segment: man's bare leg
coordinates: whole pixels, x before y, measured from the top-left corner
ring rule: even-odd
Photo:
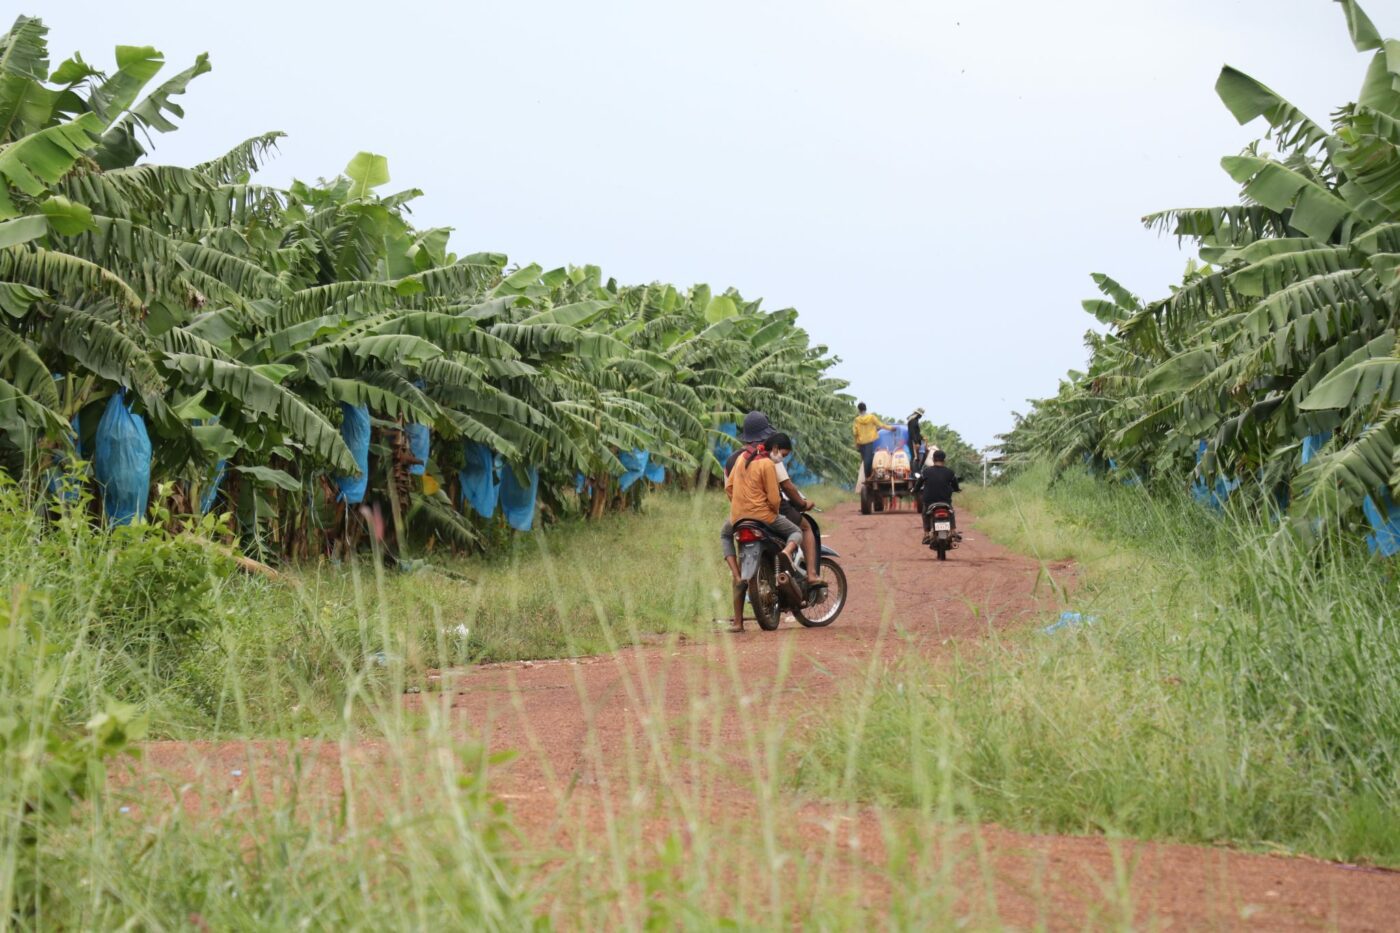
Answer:
[[[725,559],[731,571],[732,577],[732,582],[737,585],[741,582],[739,563],[736,556],[726,554]]]
[[[746,588],[737,576],[732,586],[733,598],[733,609],[734,621],[728,632],[743,633],[743,608]]]
[[[808,583],[819,583],[821,580],[817,558],[816,538],[811,526],[807,521],[801,521],[801,528],[803,537],[801,546],[803,552]]]

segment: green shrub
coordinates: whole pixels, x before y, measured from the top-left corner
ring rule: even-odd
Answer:
[[[228,515],[181,522],[178,531],[173,534],[160,525],[142,523],[113,528],[101,577],[98,634],[113,644],[136,650],[182,649],[219,618],[216,596],[221,582],[234,571],[233,554],[215,543],[215,537],[229,534]]]

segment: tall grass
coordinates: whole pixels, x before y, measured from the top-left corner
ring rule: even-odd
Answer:
[[[829,734],[836,800],[791,792],[792,764],[805,749],[809,783],[821,784],[820,754],[799,744],[785,715],[794,687],[787,675],[809,632],[787,632],[775,677],[741,676],[742,640],[707,637],[710,589],[724,578],[713,538],[724,503],[715,493],[651,497],[644,512],[594,526],[551,529],[507,555],[406,574],[369,562],[313,568],[282,582],[233,576],[217,552],[178,535],[98,532],[76,513],[47,526],[0,484],[4,652],[0,666],[0,928],[625,928],[994,928],[1001,924],[1150,923],[1133,899],[1128,861],[1085,910],[1062,915],[1054,892],[1037,882],[1008,891],[981,836],[967,831],[962,816],[987,812],[968,768],[963,713],[951,704],[900,704],[917,681],[885,679],[881,650],[870,652],[856,697],[824,707],[853,717]],[[520,755],[541,757],[527,788],[483,751],[481,711],[462,712],[450,691],[427,690],[426,667],[544,647],[561,655],[651,639],[660,640],[654,664],[619,663],[604,695],[591,695],[584,677],[575,682],[585,734],[577,753],[551,759],[527,717]],[[238,736],[231,742],[148,747],[145,762],[113,766],[149,732],[188,738]],[[899,716],[919,753],[896,761],[871,756],[870,737],[897,737]],[[1010,499],[991,519],[1049,534],[1049,521],[1016,525]],[[707,642],[705,649],[670,665],[683,635]],[[508,796],[530,832],[516,831],[493,793]],[[630,711],[620,732],[604,726],[621,703]],[[1064,643],[1092,645],[1104,622]],[[995,650],[991,664],[961,666],[980,676],[1002,664]],[[1021,510],[1044,507],[1044,497],[1020,501]],[[894,807],[868,806],[869,796],[887,797]],[[457,638],[459,623],[483,640]],[[622,560],[649,560],[645,574]]]
[[[725,509],[722,496],[663,493],[648,497],[644,512],[555,526],[515,538],[491,556],[462,559],[437,554],[413,573],[388,570],[367,555],[354,561],[288,568],[277,581],[238,573],[226,554],[208,540],[220,530],[212,517],[191,535],[167,535],[148,525],[98,533],[79,502],[55,519],[44,519],[9,482],[0,485],[0,593],[29,592],[32,622],[75,668],[65,677],[66,703],[75,710],[100,708],[106,698],[139,703],[159,736],[315,734],[322,722],[336,720],[350,684],[362,681],[386,689],[426,686],[425,672],[444,666],[519,659],[586,655],[669,633],[702,631],[726,609],[717,533]]]
[[[777,720],[752,723],[749,709],[774,709],[790,688],[784,676],[757,685],[740,678],[736,641],[719,637],[715,663],[687,669],[685,688],[695,700],[678,722],[665,702],[667,670],[620,667],[621,695],[578,697],[587,722],[620,701],[636,711],[639,733],[627,732],[622,755],[590,730],[576,773],[548,775],[549,791],[537,801],[558,827],[553,846],[517,835],[492,792],[492,763],[446,693],[410,694],[425,664],[453,661],[452,627],[549,626],[543,637],[516,636],[521,650],[541,643],[567,654],[628,643],[657,631],[674,646],[684,624],[704,615],[712,581],[724,579],[713,539],[724,504],[714,494],[655,496],[644,513],[590,528],[557,529],[502,558],[450,565],[474,584],[426,571],[407,576],[371,563],[313,569],[289,582],[236,577],[218,551],[192,538],[143,529],[113,534],[93,528],[80,508],[46,522],[0,483],[5,651],[0,663],[0,929],[518,928],[847,927],[894,915],[922,926],[991,925],[996,915],[986,899],[956,895],[951,879],[966,875],[962,841],[931,817],[887,826],[891,859],[872,873],[850,861],[847,819],[813,820],[784,790],[790,738]],[[193,738],[239,735],[248,740],[147,749],[146,763],[113,764],[126,751],[139,750],[149,731]],[[735,814],[726,810],[726,786],[737,786],[750,802]],[[308,741],[264,742],[289,731],[313,737]],[[737,746],[723,726],[743,723]]]
[[[805,755],[800,780],[825,791],[905,805],[924,802],[932,788],[952,784],[963,815],[1040,831],[1093,833],[1284,848],[1342,859],[1400,865],[1400,632],[1396,625],[1397,587],[1393,568],[1345,541],[1310,550],[1278,534],[1266,518],[1241,514],[1214,517],[1189,501],[1073,474],[1050,484],[1048,473],[1036,470],[973,500],[981,531],[1042,559],[1047,576],[1056,562],[1070,557],[1079,563],[1079,584],[1061,591],[1064,610],[1078,611],[1081,619],[1047,633],[1037,628],[942,666],[911,660],[886,673],[867,710],[818,732]]]

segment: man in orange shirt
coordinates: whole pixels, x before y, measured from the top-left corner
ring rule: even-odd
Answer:
[[[745,520],[756,520],[765,523],[786,539],[784,551],[791,561],[802,541],[802,531],[797,525],[780,514],[781,495],[776,468],[763,442],[750,444],[738,457],[726,480],[726,492],[731,502],[730,520],[732,524]],[[744,589],[739,580],[734,587],[734,624],[728,631],[742,633]]]

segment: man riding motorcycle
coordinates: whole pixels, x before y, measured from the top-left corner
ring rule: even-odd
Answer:
[[[946,466],[946,455],[944,451],[935,447],[930,454],[931,465],[927,463],[921,471],[918,483],[920,489],[924,531],[923,544],[929,544],[932,531],[932,517],[928,508],[932,503],[941,502],[951,507],[954,493],[960,491],[959,480],[952,470]],[[954,517],[953,537],[955,542],[962,538],[956,530]]]
[[[744,520],[756,520],[764,523],[786,539],[784,551],[790,561],[794,557],[803,537],[801,528],[779,512],[782,500],[777,470],[770,452],[762,441],[749,444],[738,453],[727,475],[725,490],[731,501],[730,526]],[[735,576],[734,597],[734,622],[729,632],[743,632],[743,607],[745,591],[740,582],[736,559],[731,565]],[[769,439],[773,435],[765,417],[758,413],[750,413],[762,419],[762,426],[767,427]],[[746,438],[754,435],[747,430],[750,421],[745,418]],[[731,540],[726,553],[728,558],[733,549]]]
[[[753,410],[745,417],[739,439],[745,446],[730,455],[722,469],[726,480],[739,456],[752,444],[761,443],[772,456],[783,498],[779,513],[801,528],[803,535],[802,548],[810,584],[822,585],[816,552],[816,537],[810,524],[801,514],[814,508],[814,503],[801,494],[788,475],[784,461],[793,446],[787,435],[775,433],[765,414]],[[736,586],[742,582],[732,531],[732,522],[726,520],[721,529],[722,552],[731,572],[733,582]]]

